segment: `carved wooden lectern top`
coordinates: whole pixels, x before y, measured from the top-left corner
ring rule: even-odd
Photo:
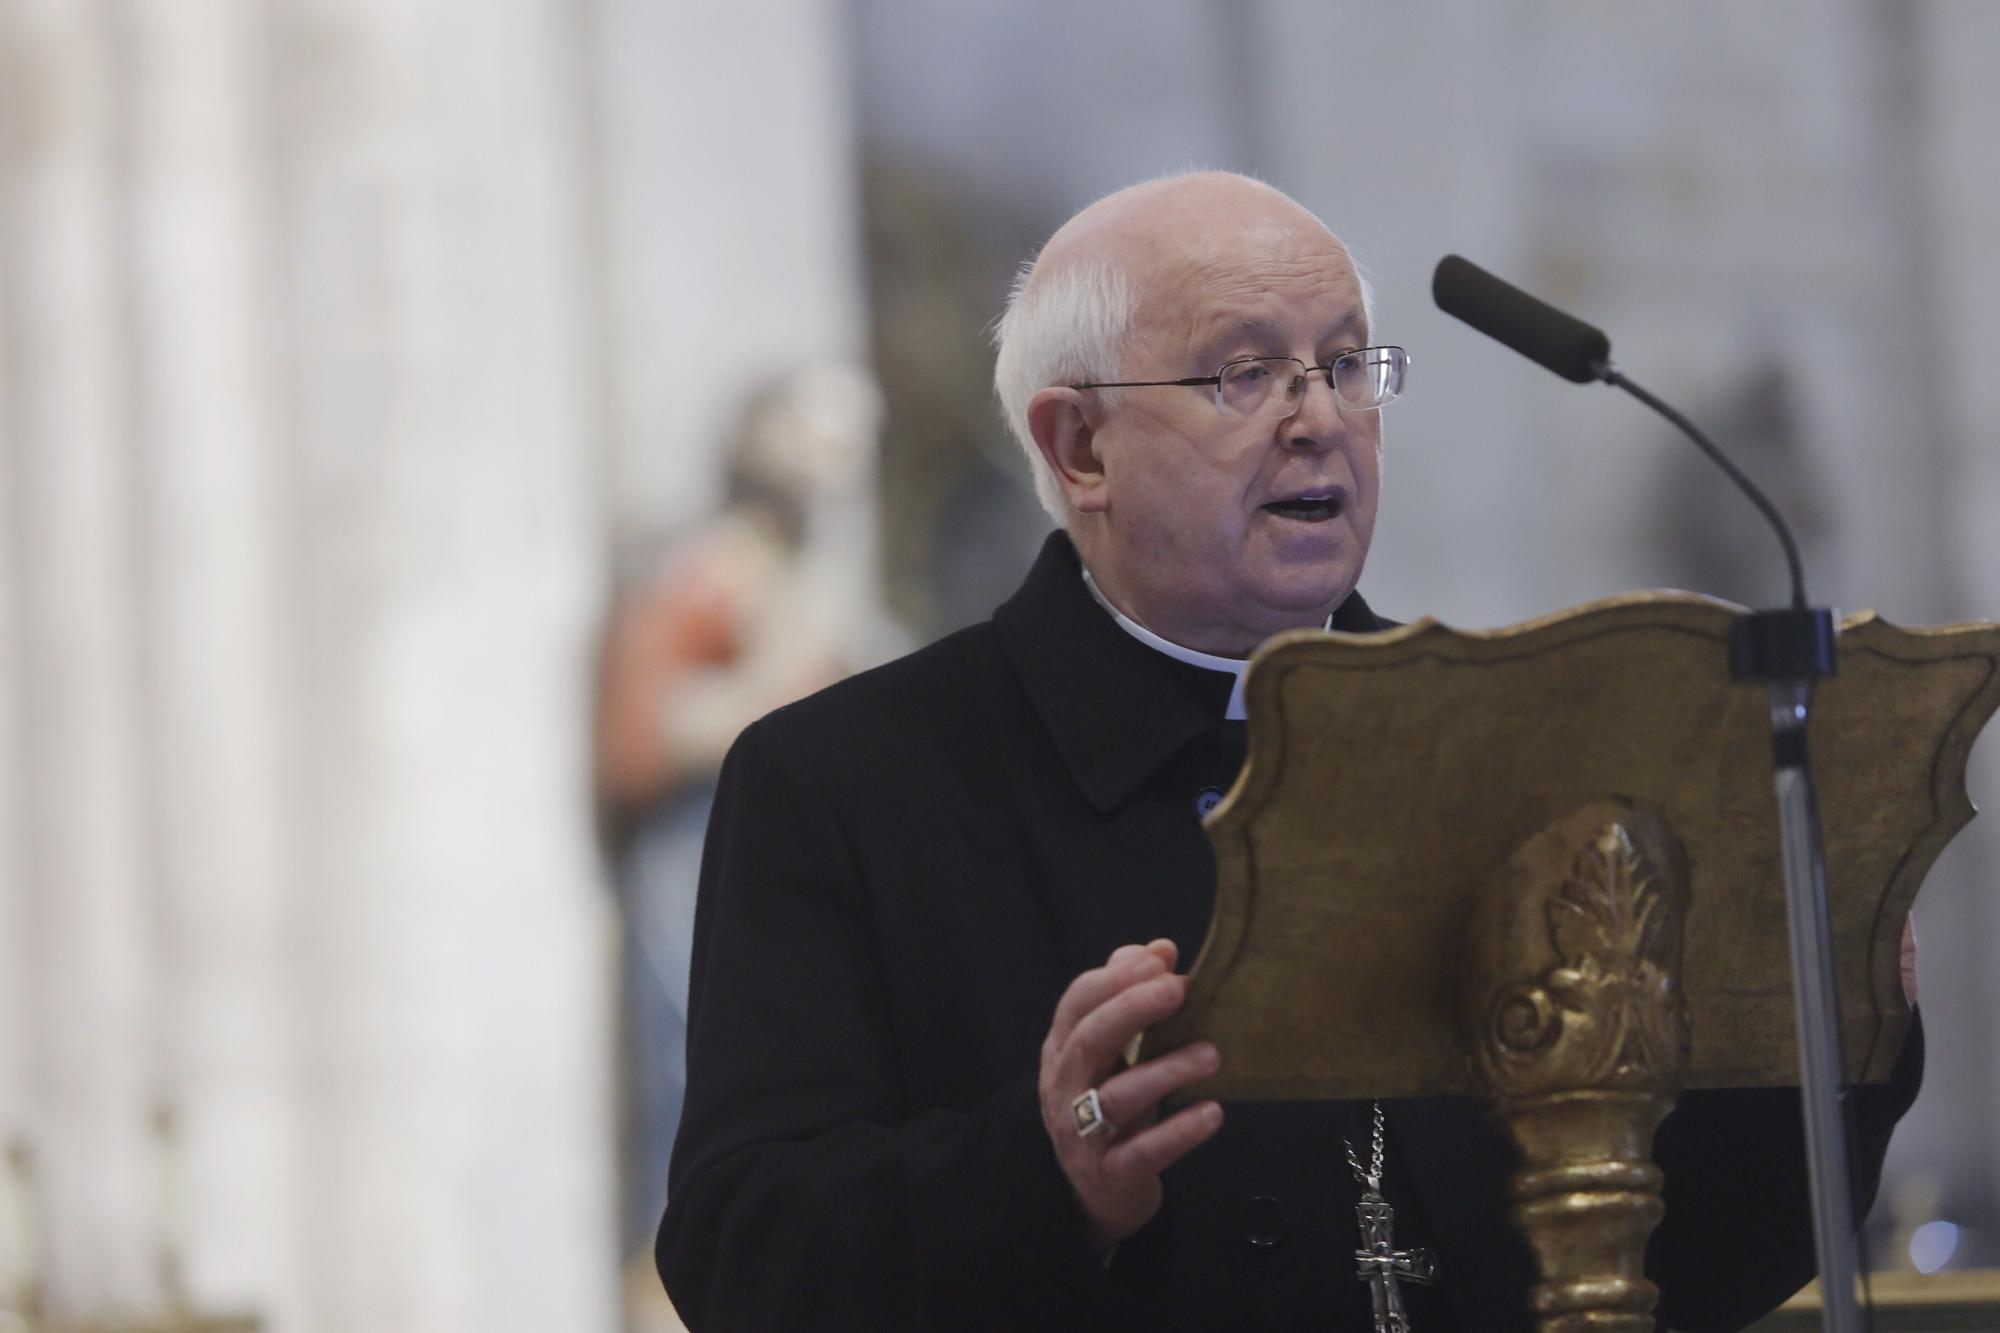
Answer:
[[[1258,652],[1248,679],[1249,757],[1235,787],[1207,821],[1218,859],[1218,905],[1181,1013],[1145,1038],[1148,1053],[1210,1038],[1229,1054],[1221,1075],[1188,1095],[1251,1099],[1393,1096],[1477,1091],[1459,1035],[1457,980],[1468,957],[1467,930],[1481,888],[1535,832],[1587,802],[1613,797],[1658,814],[1686,854],[1689,893],[1681,980],[1692,1035],[1687,1087],[1780,1084],[1797,1080],[1784,897],[1764,690],[1728,679],[1727,628],[1740,607],[1687,593],[1640,593],[1604,600],[1494,633],[1464,633],[1427,620],[1376,635],[1288,633]],[[2000,625],[1909,631],[1863,613],[1843,622],[1840,675],[1820,685],[1812,727],[1849,1070],[1863,1081],[1886,1078],[1908,1021],[1898,970],[1901,923],[1930,864],[1972,813],[1963,780],[1972,742],[2000,700]]]

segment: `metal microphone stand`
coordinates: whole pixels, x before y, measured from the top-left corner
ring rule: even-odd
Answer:
[[[1838,629],[1831,610],[1808,605],[1799,553],[1788,527],[1765,495],[1683,415],[1625,377],[1605,360],[1597,377],[1632,394],[1681,429],[1747,493],[1778,531],[1790,568],[1794,596],[1788,609],[1746,612],[1730,626],[1729,667],[1734,681],[1766,683],[1769,699],[1775,795],[1779,814],[1801,1072],[1801,1089],[1815,1240],[1823,1305],[1823,1328],[1834,1333],[1860,1333],[1856,1291],[1858,1268],[1844,1117],[1839,1096],[1844,1079],[1840,1047],[1841,1027],[1827,904],[1823,844],[1806,734],[1814,681],[1836,674]]]

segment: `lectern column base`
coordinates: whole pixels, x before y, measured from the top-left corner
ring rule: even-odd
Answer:
[[[1523,1162],[1512,1181],[1513,1221],[1534,1252],[1542,1280],[1530,1293],[1529,1308],[1543,1333],[1582,1333],[1586,1330],[1651,1333],[1658,1289],[1643,1276],[1643,1257],[1648,1237],[1662,1216],[1661,1173],[1649,1154],[1654,1131],[1671,1107],[1670,1099],[1629,1092],[1576,1091],[1529,1098],[1493,1109],[1522,1151]]]

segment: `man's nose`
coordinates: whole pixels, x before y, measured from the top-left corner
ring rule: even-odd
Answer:
[[[1343,438],[1348,426],[1330,382],[1330,370],[1316,367],[1306,373],[1298,410],[1284,422],[1281,437],[1288,447],[1308,451],[1331,448]]]

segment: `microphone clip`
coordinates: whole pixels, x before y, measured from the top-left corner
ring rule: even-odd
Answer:
[[[1744,612],[1730,626],[1728,645],[1731,678],[1740,683],[1819,680],[1838,674],[1838,628],[1832,611],[1826,608],[1790,607],[1782,609]]]

